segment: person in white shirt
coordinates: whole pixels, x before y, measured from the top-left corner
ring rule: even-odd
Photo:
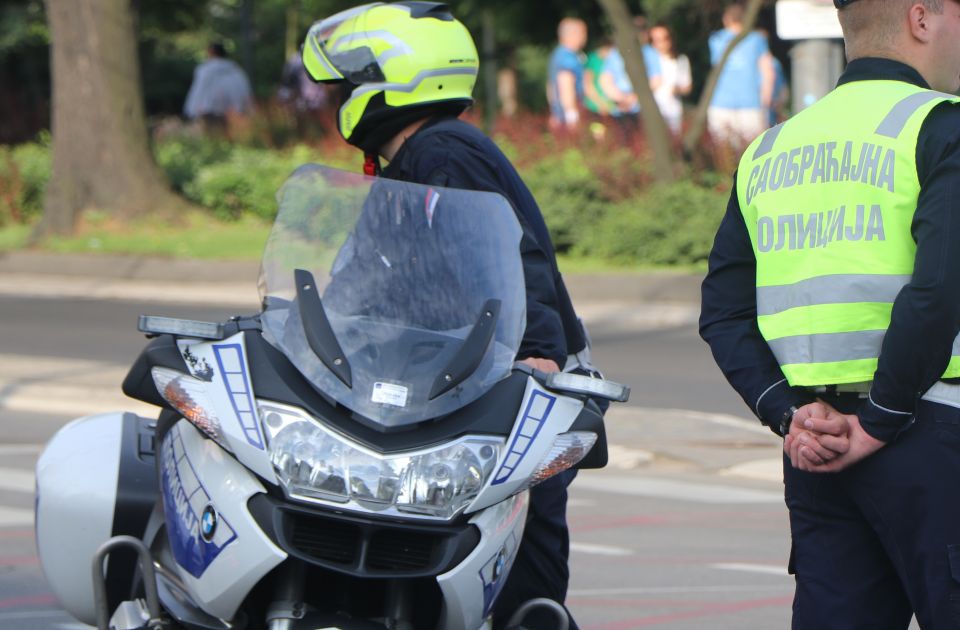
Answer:
[[[206,122],[218,122],[223,125],[228,114],[249,115],[253,106],[253,96],[251,86],[247,75],[239,65],[227,57],[224,47],[218,43],[213,43],[208,47],[206,60],[196,67],[194,77],[184,105],[184,116],[189,119],[202,119]]]
[[[681,97],[690,94],[692,87],[692,78],[689,59],[684,55],[677,55],[672,34],[669,28],[663,24],[657,24],[649,31],[652,45],[659,55],[661,81],[654,91],[654,96],[660,110],[668,126],[674,134],[679,134],[682,122],[683,108]]]

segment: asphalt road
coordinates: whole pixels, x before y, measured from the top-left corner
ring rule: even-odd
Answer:
[[[633,386],[632,402],[608,415],[612,460],[608,470],[583,472],[572,488],[569,516],[572,534],[572,581],[568,602],[583,629],[600,630],[640,628],[765,630],[788,627],[793,580],[784,571],[789,549],[789,529],[775,470],[779,452],[776,438],[745,420],[747,411],[722,378],[690,323],[673,327],[606,326],[593,330],[595,358],[610,378]],[[238,311],[237,307],[199,307],[125,301],[24,297],[0,295],[0,565],[0,626],[1,630],[81,627],[60,610],[44,580],[35,552],[32,524],[32,468],[41,446],[66,420],[117,400],[97,392],[111,391],[144,342],[135,329],[136,316],[144,312],[216,320]]]

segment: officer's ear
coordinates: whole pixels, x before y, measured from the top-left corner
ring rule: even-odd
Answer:
[[[935,20],[937,16],[933,13],[921,2],[914,2],[911,6],[908,13],[908,19],[911,36],[917,41],[925,44],[930,42],[933,36],[932,25],[932,20]]]

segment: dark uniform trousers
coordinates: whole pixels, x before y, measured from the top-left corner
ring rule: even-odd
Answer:
[[[924,630],[960,628],[960,408],[920,400],[916,412],[916,422],[894,440],[858,464],[837,474],[808,473],[794,469],[785,457],[784,474],[792,535],[790,570],[797,580],[793,611],[794,630],[902,630],[908,628],[913,612]],[[843,412],[853,414],[858,401],[855,394],[823,398]]]
[[[494,628],[504,628],[512,613],[525,602],[531,599],[544,597],[559,602],[564,602],[569,581],[568,557],[569,553],[569,534],[566,521],[567,488],[578,473],[575,469],[558,474],[531,489],[527,524],[515,559],[506,583],[494,605]],[[524,619],[523,627],[532,630],[556,630],[558,624],[555,615],[545,612],[533,612]],[[570,630],[577,630],[577,624],[569,616]]]

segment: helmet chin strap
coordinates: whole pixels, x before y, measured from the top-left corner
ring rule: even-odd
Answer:
[[[363,171],[365,175],[373,177],[381,175],[381,167],[378,154],[373,153],[364,153],[364,164]]]

